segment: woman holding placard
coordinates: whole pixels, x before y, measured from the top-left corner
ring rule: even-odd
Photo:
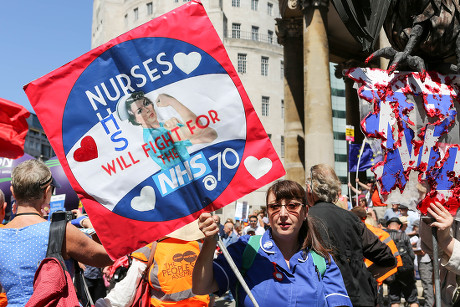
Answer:
[[[275,183],[267,191],[267,209],[270,226],[263,236],[243,236],[235,243],[229,246],[228,250],[242,274],[257,302],[261,306],[352,306],[346,291],[340,271],[328,251],[324,246],[318,234],[313,222],[308,216],[308,210],[305,191],[298,183],[288,180],[283,180]],[[218,228],[209,213],[203,213],[199,218],[199,227],[205,235],[205,241],[193,271],[193,292],[197,294],[214,293],[221,295],[230,289],[239,306],[252,306],[250,299],[239,284],[234,273],[222,255],[213,261],[213,256],[216,243],[216,235]],[[248,256],[250,248],[256,251],[252,256]]]

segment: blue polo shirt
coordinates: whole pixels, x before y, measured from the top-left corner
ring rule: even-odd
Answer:
[[[271,229],[263,234],[260,240],[260,247],[252,265],[246,273],[244,278],[256,300],[260,306],[281,306],[285,307],[296,306],[352,306],[346,290],[338,267],[332,259],[330,264],[326,263],[326,269],[323,279],[317,272],[311,255],[302,251],[297,252],[290,260],[288,267],[281,253],[272,238]],[[238,297],[238,306],[253,306],[251,301],[241,286],[238,287],[238,296],[236,295],[235,290],[237,279],[224,257],[220,255],[214,262],[214,277],[219,286],[218,296],[222,296],[230,288],[235,299]],[[243,252],[250,236],[246,235],[241,237],[237,242],[229,246],[228,250],[238,268],[241,268]],[[277,272],[281,273],[282,279],[277,281],[274,277],[275,267]]]

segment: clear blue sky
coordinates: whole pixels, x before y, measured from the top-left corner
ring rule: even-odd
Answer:
[[[91,49],[92,0],[76,0],[72,1],[54,0],[14,0],[12,1],[2,1],[0,8],[0,97],[25,106],[29,111],[34,112],[23,90],[23,86],[36,79],[73,60]]]

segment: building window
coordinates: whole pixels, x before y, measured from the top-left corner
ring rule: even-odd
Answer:
[[[284,116],[284,113],[285,109],[284,100],[281,100],[281,117],[283,120]]]
[[[259,39],[259,27],[253,26],[252,25],[252,30],[251,32],[252,36],[252,40],[258,41]]]
[[[262,116],[269,116],[269,97],[263,96],[262,97]]]
[[[281,158],[284,158],[285,153],[284,142],[284,136],[281,136],[281,145],[280,143],[281,147]]]
[[[138,8],[134,8],[133,13],[134,11],[134,20],[138,20],[139,16],[139,13]]]
[[[176,3],[177,3],[180,1],[178,0],[173,1]]]
[[[238,73],[246,73],[246,69],[247,55],[245,54],[238,54],[238,63],[237,70],[238,68]]]
[[[251,0],[251,9],[255,11],[256,11],[258,10],[258,6],[259,0]]]
[[[267,57],[262,56],[261,59],[261,75],[263,76],[267,76],[268,74],[268,66],[269,58]]]
[[[233,23],[232,26],[232,38],[238,38],[239,40],[240,36],[240,32],[241,34],[240,27],[241,29],[241,24]]]
[[[240,0],[232,0],[232,6],[235,7],[240,7]]]
[[[151,2],[147,3],[147,13],[148,15],[152,15],[153,13],[153,4],[154,3]]]
[[[331,88],[331,95],[335,96],[344,97],[345,97],[345,90],[343,89]]]
[[[273,134],[268,134],[268,138],[271,139],[272,135]]]
[[[268,15],[272,16],[273,14],[273,4],[269,2],[267,4],[267,11]]]
[[[128,14],[125,14],[124,19],[125,28],[126,27],[128,27]]]
[[[284,62],[282,59],[280,62],[280,78],[283,79],[284,77]]]
[[[273,44],[273,31],[269,30],[268,31],[268,38],[267,36],[268,43]]]

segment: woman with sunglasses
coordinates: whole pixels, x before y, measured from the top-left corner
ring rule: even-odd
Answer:
[[[13,169],[11,183],[11,190],[17,205],[17,212],[14,218],[4,227],[0,229],[0,282],[6,291],[9,307],[24,306],[32,295],[34,275],[41,261],[45,258],[47,250],[50,226],[50,222],[43,218],[44,207],[49,205],[56,184],[49,169],[43,162],[36,160],[29,160],[20,164]],[[64,259],[72,258],[84,264],[99,267],[105,267],[113,263],[102,245],[92,240],[75,227],[68,223],[66,228],[65,239],[62,249]]]
[[[283,180],[275,183],[268,189],[266,198],[268,215],[270,227],[259,239],[258,249],[251,266],[244,272],[243,276],[259,306],[352,306],[346,291],[339,269],[320,239],[317,231],[313,222],[308,216],[308,210],[305,191],[298,183],[288,180]],[[213,257],[218,229],[209,213],[202,213],[199,218],[199,227],[205,235],[205,239],[202,250],[195,265],[193,273],[193,292],[199,294],[216,293],[220,296],[230,289],[237,302],[238,306],[252,306],[252,303],[238,282],[235,275],[222,255],[213,261]],[[235,243],[229,246],[228,250],[237,266],[241,271],[243,260],[248,255],[244,252],[248,244],[249,236],[243,236]],[[321,272],[319,268],[320,264],[315,262],[313,253],[324,257],[325,271]]]
[[[132,125],[143,127],[143,139],[146,145],[145,149],[151,158],[163,169],[167,169],[190,157],[186,148],[194,144],[208,143],[213,141],[217,138],[217,134],[215,130],[209,126],[210,122],[205,123],[197,122],[197,117],[193,112],[172,96],[164,93],[158,95],[154,102],[145,96],[144,92],[138,91],[127,95],[121,98],[117,105],[117,114],[121,120],[128,120]],[[175,117],[173,117],[163,122],[159,121],[158,115],[155,109],[155,105],[158,107],[172,107],[180,116],[183,122]]]

